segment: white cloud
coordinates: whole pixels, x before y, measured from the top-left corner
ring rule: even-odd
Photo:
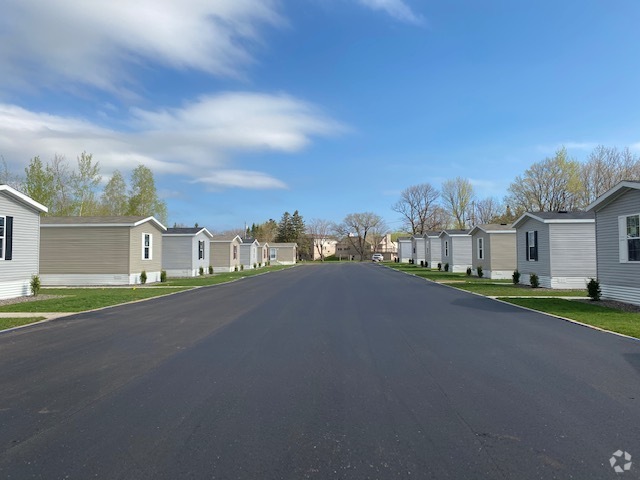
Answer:
[[[21,171],[30,158],[39,154],[43,160],[49,160],[55,153],[74,157],[83,151],[91,152],[101,164],[106,176],[116,169],[128,171],[141,162],[160,174],[176,174],[218,187],[271,188],[285,188],[284,183],[260,172],[242,172],[237,168],[229,168],[236,153],[271,151],[289,153],[301,151],[316,137],[336,135],[345,130],[339,123],[325,116],[314,106],[288,95],[272,95],[248,92],[230,92],[201,98],[180,108],[151,110],[133,109],[125,131],[105,128],[82,118],[59,116],[29,111],[14,105],[0,104],[0,152],[15,170]]]
[[[260,42],[259,27],[283,25],[284,21],[276,10],[275,0],[49,0],[4,0],[0,22],[0,63],[3,67],[2,85],[15,87],[36,86],[63,86],[69,81],[110,91],[121,90],[124,85],[131,85],[135,80],[127,76],[127,67],[148,62],[177,69],[194,69],[216,75],[239,76],[242,68],[253,61],[246,44]]]
[[[424,18],[420,15],[416,14],[403,0],[358,0],[360,4],[368,7],[374,10],[384,11],[391,16],[401,21],[418,25],[424,24]]]

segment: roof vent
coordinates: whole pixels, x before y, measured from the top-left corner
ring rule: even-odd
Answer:
[[[558,213],[562,214],[566,214],[569,212],[566,210],[558,210]]]
[[[504,226],[508,225],[506,224],[508,223],[502,223],[499,225]]]

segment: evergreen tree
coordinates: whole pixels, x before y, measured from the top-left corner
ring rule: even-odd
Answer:
[[[292,216],[289,212],[285,212],[282,217],[279,223],[276,238],[276,242],[285,243],[295,242],[295,233]]]

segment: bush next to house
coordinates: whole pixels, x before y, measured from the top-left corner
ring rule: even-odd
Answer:
[[[240,266],[240,270],[243,271],[244,270],[244,266],[242,263]]]
[[[238,272],[239,269],[237,265],[235,266],[234,267],[234,271],[237,272]]]
[[[595,279],[591,278],[587,285],[587,288],[588,294],[592,301],[599,301],[601,298],[601,290],[599,281]]]
[[[471,267],[467,267],[466,271],[466,275],[469,276],[471,276],[472,272],[472,271]]]
[[[445,263],[444,267],[444,271],[447,272],[449,271],[449,263]]]
[[[167,278],[167,272],[164,270],[162,270],[160,276],[160,282],[162,283],[166,282]]]
[[[208,268],[208,272],[210,275],[213,274],[213,268],[210,264]]]
[[[440,271],[442,270],[442,263],[438,263],[437,266],[437,270]]]
[[[426,268],[428,268],[428,263],[429,262],[425,261],[424,266]]]
[[[539,278],[537,274],[533,273],[531,273],[529,277],[530,280],[529,281],[532,288],[538,288],[539,286]]]
[[[257,269],[258,267],[257,263],[254,263],[253,266],[254,269]]]
[[[483,268],[482,266],[478,266],[477,269],[477,276],[480,278],[484,277],[483,276]]]
[[[140,275],[140,280],[141,284],[146,284],[147,279],[147,275],[145,270],[143,270]]]
[[[199,275],[202,276],[204,275],[204,267],[200,266],[199,269]]]
[[[512,276],[513,284],[518,285],[520,282],[520,277],[521,275],[519,271],[517,270],[515,270]]]
[[[41,283],[40,279],[38,275],[32,275],[31,279],[30,284],[31,291],[34,297],[38,295],[39,292],[41,287]]]

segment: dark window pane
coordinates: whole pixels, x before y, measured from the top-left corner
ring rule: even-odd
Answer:
[[[640,239],[635,239],[631,240],[628,240],[628,261],[640,261]]]

